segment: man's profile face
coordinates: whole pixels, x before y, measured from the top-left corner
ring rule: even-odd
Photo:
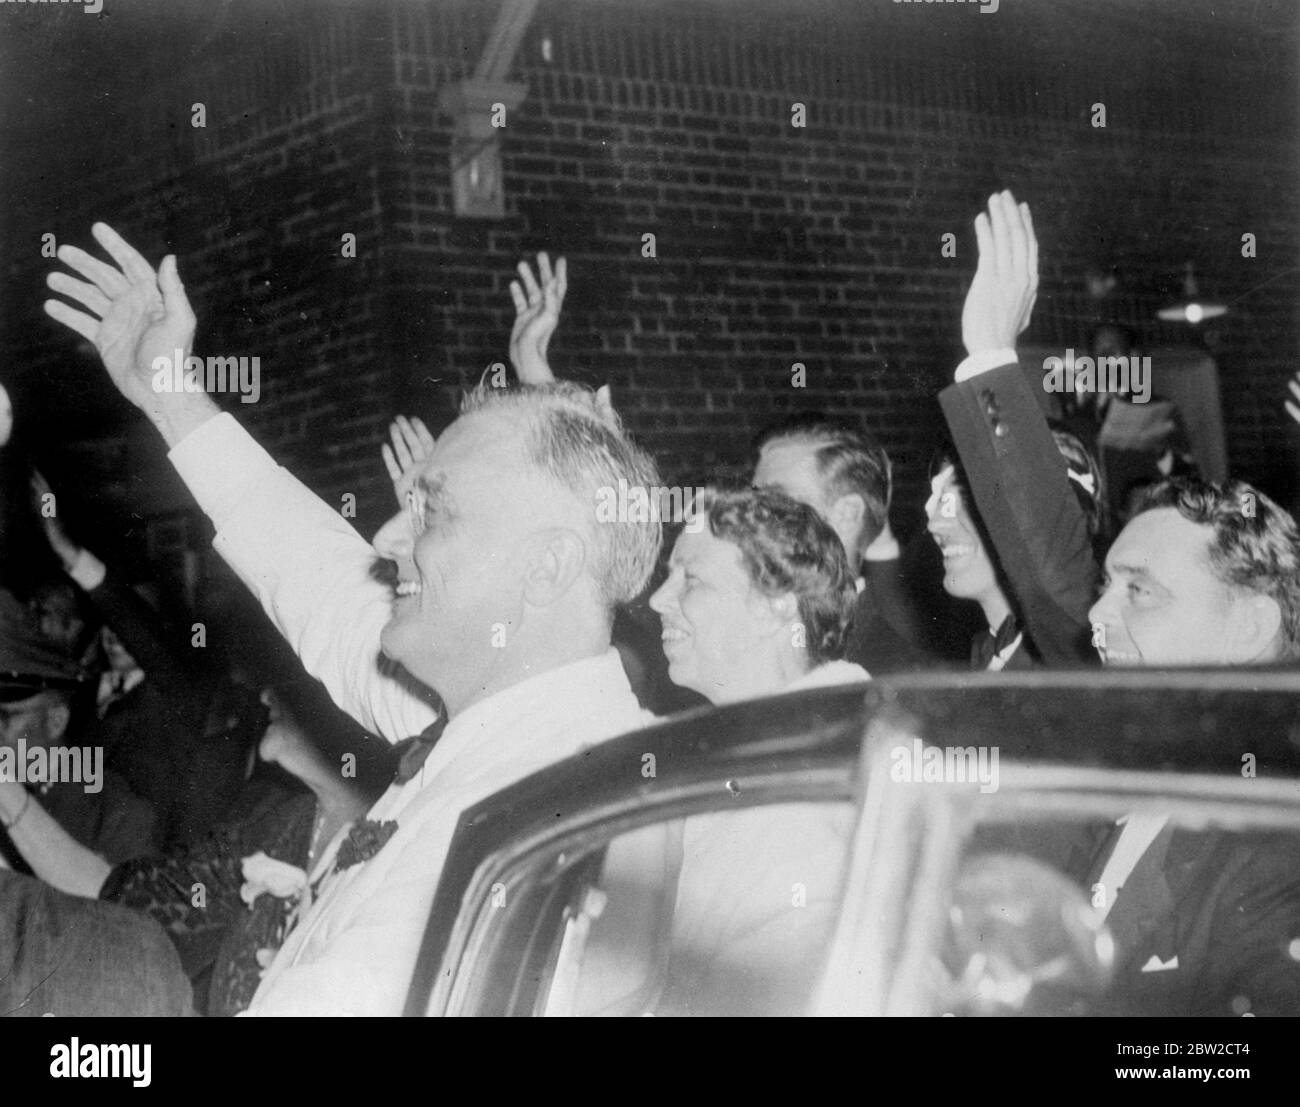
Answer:
[[[739,547],[716,536],[706,526],[696,533],[683,531],[678,538],[669,561],[669,577],[650,599],[650,606],[662,617],[662,647],[668,663],[670,679],[677,685],[694,690],[713,702],[725,702],[745,687],[744,677],[753,671],[756,652],[771,646],[771,610],[764,597],[751,584]]]
[[[1208,561],[1211,527],[1186,520],[1175,508],[1160,508],[1140,513],[1128,523],[1108,552],[1102,594],[1089,613],[1102,663],[1113,666],[1242,664],[1255,658],[1234,657],[1227,630],[1236,598],[1232,590],[1215,576]]]
[[[408,510],[389,521],[374,539],[377,552],[398,562],[399,583],[392,614],[381,635],[382,650],[425,683],[443,692],[443,679],[452,674],[458,687],[468,682],[490,683],[491,670],[523,617],[521,543],[530,533],[551,521],[555,489],[527,473],[517,442],[522,431],[516,419],[503,413],[480,410],[457,419],[436,441]]]
[[[956,598],[981,601],[999,588],[993,564],[983,543],[979,531],[966,506],[962,490],[952,466],[946,466],[931,480],[931,495],[926,504],[927,530],[940,549],[944,569],[943,586],[948,593]]]
[[[39,746],[48,747],[58,745],[64,736],[69,718],[69,708],[65,697],[55,692],[41,692],[22,700],[0,703],[0,744],[16,749],[21,739],[29,748]]]
[[[834,517],[816,458],[817,448],[813,443],[789,439],[773,439],[762,448],[752,481],[753,487],[773,489],[811,507],[835,530],[846,550],[852,555],[860,536],[857,532],[846,532],[844,525]]]

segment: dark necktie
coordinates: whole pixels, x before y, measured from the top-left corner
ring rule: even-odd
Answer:
[[[396,744],[395,748],[399,754],[398,766],[394,776],[394,784],[402,785],[408,782],[418,774],[428,756],[446,728],[448,720],[445,711],[438,719],[418,735]]]

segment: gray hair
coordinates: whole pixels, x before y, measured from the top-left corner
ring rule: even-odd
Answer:
[[[662,529],[658,519],[612,523],[599,522],[595,508],[602,489],[617,488],[621,479],[630,487],[651,488],[660,484],[654,460],[631,441],[613,409],[597,402],[593,391],[569,381],[504,389],[480,384],[462,397],[461,414],[500,413],[522,421],[526,430],[521,442],[524,456],[537,470],[573,496],[588,514],[588,572],[608,607],[632,601],[643,591],[656,565],[662,541]]]

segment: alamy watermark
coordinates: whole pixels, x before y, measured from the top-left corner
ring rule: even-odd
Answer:
[[[698,487],[666,486],[632,486],[621,477],[617,487],[605,486],[596,490],[596,518],[598,523],[684,523],[686,532],[698,533],[704,525],[704,518],[696,509],[695,504],[704,490]]]
[[[1151,356],[1113,356],[1094,358],[1087,356],[1076,357],[1073,348],[1068,348],[1064,359],[1053,356],[1044,359],[1044,391],[1051,393],[1125,393],[1133,403],[1146,403],[1151,397]]]
[[[209,357],[205,360],[194,355],[186,356],[178,347],[173,357],[161,356],[154,359],[150,367],[153,372],[152,387],[156,393],[228,393],[239,392],[241,403],[255,403],[260,397],[260,357]]]
[[[28,745],[26,739],[19,738],[14,745],[0,745],[0,782],[9,782],[39,784],[72,783],[81,784],[86,794],[97,794],[103,789],[104,747],[46,746],[42,744]]]
[[[910,746],[896,746],[890,752],[890,778],[899,783],[979,783],[981,793],[987,794],[998,791],[999,773],[999,748],[983,746],[949,747],[926,746],[921,739],[913,739]]]

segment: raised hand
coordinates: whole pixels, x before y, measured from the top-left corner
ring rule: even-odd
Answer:
[[[982,213],[974,220],[980,260],[967,295],[962,316],[963,341],[969,355],[986,350],[1015,348],[1017,336],[1028,326],[1037,293],[1038,281],[1038,248],[1028,204],[1017,204],[1010,190],[990,196],[987,214]]]
[[[540,285],[526,261],[521,261],[517,268],[521,280],[510,282],[510,292],[517,312],[510,339],[509,356],[519,380],[526,384],[542,384],[551,382],[555,379],[547,360],[547,348],[558,323],[561,309],[567,288],[567,270],[565,258],[558,258],[553,272],[548,254],[540,251],[537,260]]]
[[[46,313],[94,344],[115,384],[128,400],[146,411],[160,400],[152,385],[154,359],[162,357],[173,359],[178,348],[184,356],[190,354],[196,321],[178,274],[175,256],[167,255],[156,273],[139,253],[106,224],[95,223],[91,233],[117,265],[110,265],[73,246],[60,246],[57,258],[85,279],[81,281],[63,272],[52,272],[46,280],[50,288],[83,306],[81,311],[57,299],[44,302]]]
[[[386,443],[381,446],[381,454],[393,485],[399,508],[407,508],[407,498],[433,449],[435,440],[420,418],[398,415],[389,428],[392,446]]]
[[[1297,373],[1289,383],[1289,389],[1296,402],[1288,399],[1284,401],[1284,405],[1287,412],[1294,421],[1300,424],[1300,373]]]

